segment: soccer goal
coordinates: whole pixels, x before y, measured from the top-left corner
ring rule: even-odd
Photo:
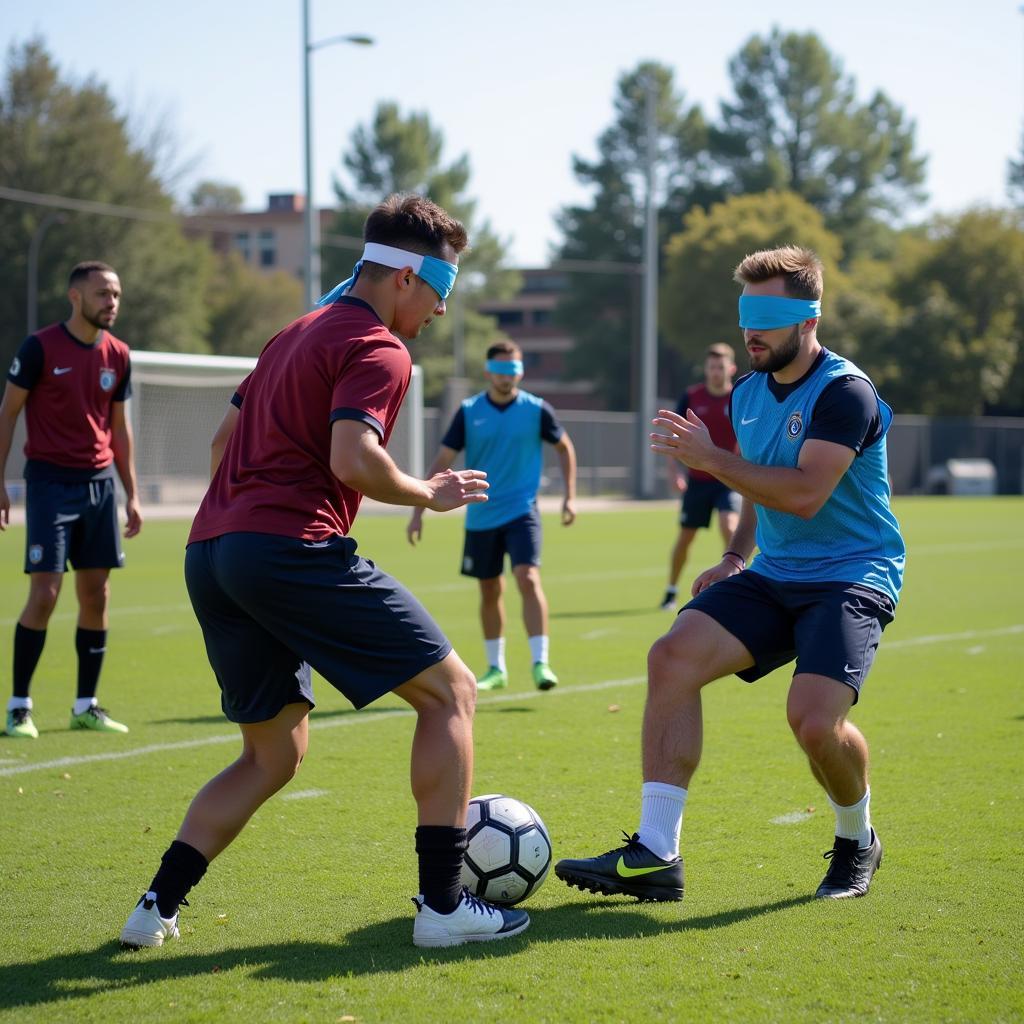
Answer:
[[[205,492],[209,476],[210,442],[238,385],[257,363],[255,358],[132,351],[132,396],[127,405],[135,437],[136,465],[143,505],[180,505],[195,508]],[[421,477],[423,470],[423,393],[421,368],[414,366],[411,387],[387,449],[403,470]]]

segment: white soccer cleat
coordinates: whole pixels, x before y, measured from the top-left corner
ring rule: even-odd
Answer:
[[[522,933],[529,925],[529,916],[523,911],[495,906],[475,897],[464,888],[459,904],[450,914],[440,914],[426,905],[421,895],[412,899],[417,909],[413,935],[414,945],[421,947],[450,947],[469,942],[481,942],[507,938]]]
[[[177,926],[178,912],[170,919],[162,918],[157,907],[155,893],[149,891],[140,899],[121,932],[120,941],[123,947],[133,948],[162,946],[166,938],[179,938],[179,931]]]

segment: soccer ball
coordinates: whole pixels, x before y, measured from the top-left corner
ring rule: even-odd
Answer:
[[[543,821],[532,807],[508,796],[492,794],[473,798],[469,803],[467,821],[468,846],[462,871],[462,882],[473,895],[496,904],[511,906],[524,900],[540,887],[546,876],[552,860],[551,842]]]

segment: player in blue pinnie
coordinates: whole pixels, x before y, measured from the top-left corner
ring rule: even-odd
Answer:
[[[861,692],[885,626],[892,620],[902,581],[906,549],[890,507],[885,438],[893,416],[866,375],[852,363],[822,346],[817,337],[824,277],[819,259],[809,250],[785,247],[751,254],[738,265],[740,323],[752,371],[735,383],[730,411],[741,454],[716,448],[703,422],[691,412],[684,418],[663,409],[654,421],[651,449],[710,473],[744,497],[739,524],[719,564],[696,578],[691,601],[649,652],[647,701],[643,726],[643,779],[640,827],[624,845],[595,858],[560,860],[554,871],[568,884],[606,894],[628,894],[643,900],[680,900],[684,893],[679,843],[685,802],[702,752],[702,690],[708,683],[734,673],[750,683],[796,658],[787,704],[788,722],[836,816],[835,839],[817,898],[863,897],[882,858],[882,845],[871,823],[867,742],[847,717]],[[746,568],[756,544],[760,554]]]
[[[575,522],[576,454],[570,438],[548,402],[519,388],[524,370],[521,350],[512,341],[496,341],[486,352],[487,389],[464,401],[449,426],[428,475],[448,469],[464,448],[467,464],[486,472],[490,486],[488,503],[468,507],[461,574],[479,579],[480,611],[488,668],[476,682],[480,690],[502,689],[508,685],[504,630],[505,622],[503,569],[507,554],[522,600],[522,612],[531,656],[533,681],[541,691],[555,688],[559,679],[549,665],[548,607],[540,576],[542,529],[536,501],[541,479],[544,441],[553,445],[559,460],[565,488],[561,512],[561,525],[568,526]],[[406,529],[411,544],[422,538],[423,508],[415,508]]]

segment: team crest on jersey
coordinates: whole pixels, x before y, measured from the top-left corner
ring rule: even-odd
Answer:
[[[802,416],[799,411],[793,413],[788,420],[786,428],[786,432],[789,439],[794,440],[798,438],[802,433],[803,429]]]
[[[10,376],[17,376],[20,372],[21,365],[20,364],[20,359],[16,356],[15,356],[10,367]]]
[[[31,564],[37,564],[41,562],[43,557],[43,549],[42,545],[34,544],[29,547],[28,556]]]
[[[116,382],[116,374],[113,369],[105,368],[100,369],[99,383],[103,391],[111,391]]]

